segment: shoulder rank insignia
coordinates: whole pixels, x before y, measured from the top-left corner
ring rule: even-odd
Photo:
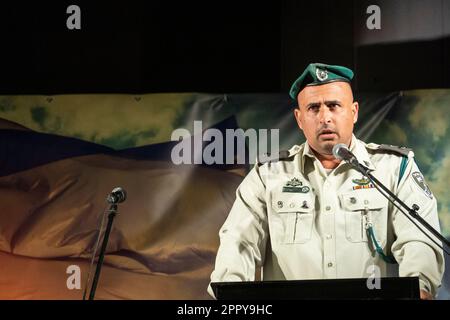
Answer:
[[[382,151],[386,151],[399,154],[403,156],[408,157],[411,150],[413,149],[407,147],[390,145],[385,144],[381,144],[380,146],[379,144],[378,150]]]
[[[413,172],[412,175],[414,181],[425,194],[425,195],[431,199],[433,199],[433,195],[430,189],[426,183],[425,184],[425,180],[423,176],[420,172],[416,171],[417,172]]]
[[[280,160],[284,160],[290,157],[291,156],[290,152],[286,150],[282,150],[277,154],[269,154],[271,153],[264,154],[264,156],[260,158],[258,158],[258,165],[262,165],[266,163],[270,163],[279,161]]]
[[[300,180],[296,178],[292,178],[291,180],[287,182],[285,186],[283,186],[283,188],[282,192],[295,193],[308,193],[310,190],[311,189],[307,186],[303,186],[303,184]]]

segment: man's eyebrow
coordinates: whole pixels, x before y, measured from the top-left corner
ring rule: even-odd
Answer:
[[[333,104],[342,105],[342,102],[338,100],[327,100],[323,103],[328,106]],[[311,107],[316,107],[321,105],[321,103],[319,102],[312,102],[308,104],[307,104],[305,108],[308,109]]]
[[[308,104],[307,104],[305,108],[308,109],[308,108],[313,107],[320,106],[320,102],[312,102]]]
[[[342,105],[342,102],[338,100],[328,100],[323,103],[326,105],[335,104]]]

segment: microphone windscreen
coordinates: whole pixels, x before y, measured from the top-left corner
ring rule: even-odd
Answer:
[[[111,194],[115,199],[114,203],[120,203],[125,201],[127,197],[127,194],[125,190],[124,189],[120,187],[117,187],[112,190]]]
[[[346,144],[340,143],[338,144],[337,144],[333,147],[332,152],[334,157],[339,160],[343,160],[343,156],[341,154],[341,150],[347,150],[348,148]]]

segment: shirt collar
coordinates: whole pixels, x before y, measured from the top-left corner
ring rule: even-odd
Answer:
[[[366,149],[365,143],[357,139],[353,133],[352,138],[350,145],[350,150],[355,156],[359,162],[371,170],[375,170],[375,167],[370,159],[369,155]],[[309,142],[305,142],[303,150],[301,157],[302,158],[301,167],[302,172],[304,172],[304,167],[305,161],[306,156],[313,159],[316,157],[308,143]]]
[[[350,149],[350,150],[355,156],[360,163],[368,168],[372,171],[376,169],[373,163],[370,158],[369,154],[367,151],[366,144],[363,142],[359,140],[353,135],[352,136],[352,143]]]

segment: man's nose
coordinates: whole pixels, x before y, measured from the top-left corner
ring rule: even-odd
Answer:
[[[330,110],[326,106],[322,106],[320,109],[319,116],[319,120],[321,124],[330,123],[332,122],[332,114]]]

